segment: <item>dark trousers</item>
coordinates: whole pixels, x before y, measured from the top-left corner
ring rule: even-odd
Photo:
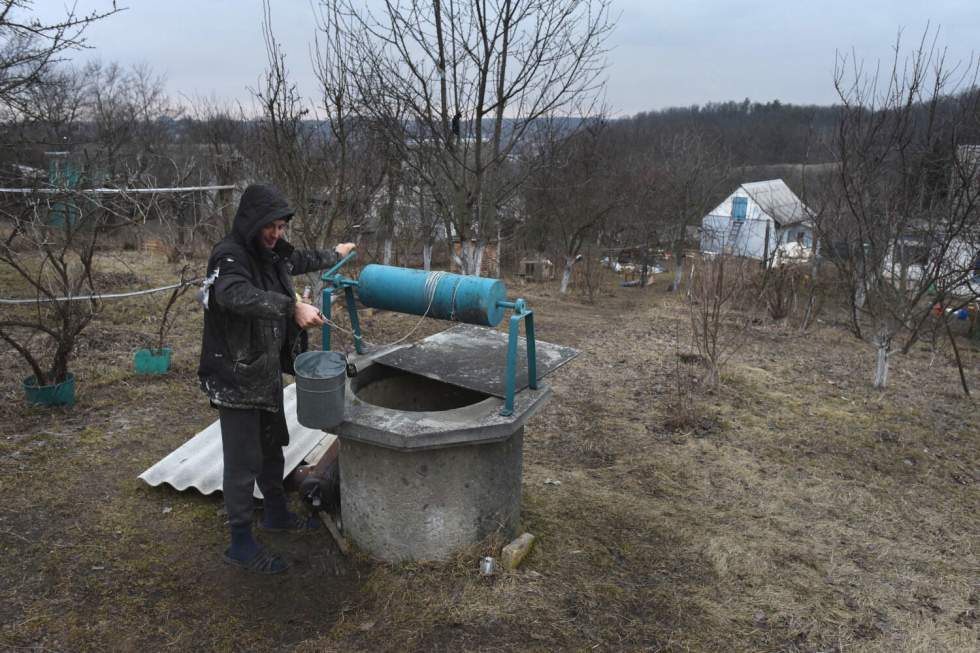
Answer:
[[[229,523],[232,528],[250,526],[253,518],[253,489],[256,481],[263,496],[266,510],[286,511],[286,499],[283,487],[284,460],[282,447],[288,443],[288,432],[281,404],[277,413],[259,410],[219,408],[224,463],[223,482],[223,495]]]

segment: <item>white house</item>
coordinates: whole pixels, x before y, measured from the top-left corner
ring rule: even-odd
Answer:
[[[701,234],[701,252],[708,254],[729,254],[754,258],[776,257],[777,250],[787,252],[810,252],[813,244],[813,228],[812,213],[781,179],[742,184],[717,207],[702,219]]]
[[[928,268],[930,275],[936,274],[938,284],[956,296],[973,298],[980,296],[980,234],[967,232],[946,242],[942,232],[933,238],[910,236],[900,237],[888,250],[883,262],[883,276],[891,280],[897,287],[914,287],[921,282]],[[942,243],[947,249],[937,272],[932,270],[938,255],[938,245],[929,243]]]

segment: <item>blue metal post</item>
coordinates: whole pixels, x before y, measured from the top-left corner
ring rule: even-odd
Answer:
[[[328,321],[322,327],[322,351],[329,351],[331,348],[331,327],[329,322],[332,318],[332,310],[331,301],[333,286],[329,283],[325,283],[322,293],[322,307],[321,311]]]
[[[505,381],[505,404],[503,409],[500,414],[503,416],[509,416],[513,414],[516,380],[516,363],[519,326],[521,319],[521,315],[515,315],[510,318],[506,376]]]
[[[526,311],[525,328],[528,363],[528,381],[530,389],[537,389],[536,356],[535,334],[534,330],[533,311]]]
[[[527,310],[526,305],[523,299],[518,299],[513,302],[497,301],[497,307],[513,309],[515,313],[509,320],[509,329],[508,348],[505,378],[505,404],[500,413],[503,417],[513,415],[514,401],[516,390],[517,346],[521,320],[525,320],[526,343],[528,378],[528,384],[531,389],[537,389],[536,358],[536,350],[533,320],[533,311]]]
[[[331,349],[331,327],[329,323],[332,318],[332,310],[331,299],[334,289],[343,287],[348,294],[348,306],[352,306],[352,292],[348,284],[356,285],[356,283],[345,279],[335,273],[346,263],[356,257],[356,252],[352,251],[320,276],[324,284],[322,295],[322,307],[321,312],[328,321],[322,328],[322,348],[325,352]],[[360,334],[359,325],[354,327],[355,337],[355,345],[358,353],[362,353],[360,345]],[[357,324],[356,311],[352,311],[352,326]]]

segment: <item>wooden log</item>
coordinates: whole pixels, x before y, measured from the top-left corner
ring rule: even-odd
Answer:
[[[346,539],[339,531],[332,515],[324,511],[319,511],[319,516],[336,543],[342,554],[348,555],[351,550],[350,546]]]

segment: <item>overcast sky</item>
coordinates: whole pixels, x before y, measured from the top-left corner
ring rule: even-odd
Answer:
[[[844,51],[870,62],[888,58],[900,28],[907,45],[917,41],[928,23],[940,30],[939,42],[949,49],[949,61],[969,61],[980,44],[980,0],[613,0],[619,24],[610,39],[607,103],[616,116],[657,108],[748,98],[758,101],[829,104],[835,100],[832,82],[836,51]],[[94,26],[87,33],[92,50],[76,56],[80,61],[95,56],[127,65],[144,61],[166,77],[170,94],[247,101],[266,63],[261,34],[261,0],[117,0],[129,9]],[[301,91],[314,96],[315,84],[309,62],[309,46],[314,28],[309,0],[272,0],[273,25]],[[61,0],[38,0],[36,10],[44,16],[56,15]],[[109,6],[109,0],[77,0],[80,11]]]

